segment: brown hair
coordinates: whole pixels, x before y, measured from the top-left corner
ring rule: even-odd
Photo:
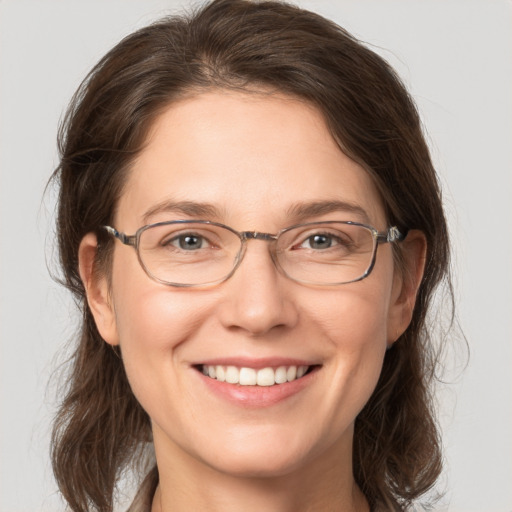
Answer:
[[[97,268],[107,270],[112,243],[99,227],[111,223],[127,170],[142,147],[151,122],[167,106],[181,96],[209,88],[262,88],[298,97],[314,105],[323,113],[330,129],[343,151],[366,168],[380,189],[389,223],[403,230],[418,229],[425,234],[428,246],[427,262],[411,324],[398,342],[387,352],[378,386],[356,421],[353,462],[355,478],[373,509],[406,510],[414,500],[431,488],[442,470],[440,447],[430,391],[436,361],[426,320],[435,287],[448,276],[449,242],[438,183],[414,103],[390,66],[339,26],[315,14],[283,3],[269,1],[215,0],[188,17],[168,17],[125,38],[94,67],[73,98],[59,133],[60,163],[53,177],[60,182],[57,228],[63,277],[83,313],[82,331],[69,376],[68,389],[55,422],[52,447],[54,473],[62,493],[74,512],[112,511],[116,483],[123,471],[151,438],[149,418],[131,392],[120,356],[99,337],[78,272],[78,247],[85,234],[95,231],[99,240]]]

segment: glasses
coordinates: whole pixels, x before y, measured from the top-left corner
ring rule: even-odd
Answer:
[[[176,220],[143,226],[133,235],[126,235],[109,226],[104,226],[107,232],[125,244],[135,248],[140,264],[149,277],[162,284],[177,287],[190,287],[218,284],[230,278],[241,263],[245,253],[247,241],[252,239],[270,242],[270,255],[277,269],[287,277],[299,283],[328,286],[345,284],[361,280],[369,275],[375,264],[378,244],[396,242],[405,238],[395,226],[382,233],[368,225],[347,221],[332,221],[308,223],[291,226],[274,234],[251,231],[239,232],[223,224],[201,220]]]

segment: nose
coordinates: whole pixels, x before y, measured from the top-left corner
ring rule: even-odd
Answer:
[[[243,259],[233,276],[222,284],[224,295],[220,310],[220,320],[227,329],[243,331],[252,336],[262,336],[272,331],[294,326],[298,320],[298,310],[293,297],[293,287],[297,285],[280,274],[273,262],[267,243],[263,240],[250,240],[247,245]]]

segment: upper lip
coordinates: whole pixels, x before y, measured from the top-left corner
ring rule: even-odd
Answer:
[[[286,357],[268,357],[262,358],[236,357],[230,356],[232,357],[225,357],[211,358],[194,363],[193,366],[233,366],[241,368],[244,367],[256,369],[267,368],[267,367],[276,368],[283,366],[314,366],[320,364],[316,361]]]

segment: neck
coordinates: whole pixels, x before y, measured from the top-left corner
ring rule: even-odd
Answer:
[[[159,453],[159,446],[155,443],[160,482],[153,501],[152,512],[183,512],[193,510],[207,510],[211,512],[259,512],[263,510],[271,510],[277,512],[369,512],[369,507],[367,501],[355,482],[352,474],[351,455],[351,445],[349,456],[341,456],[339,447],[335,447],[327,454],[323,454],[299,469],[290,471],[285,474],[270,477],[233,475],[221,472],[183,453]]]

